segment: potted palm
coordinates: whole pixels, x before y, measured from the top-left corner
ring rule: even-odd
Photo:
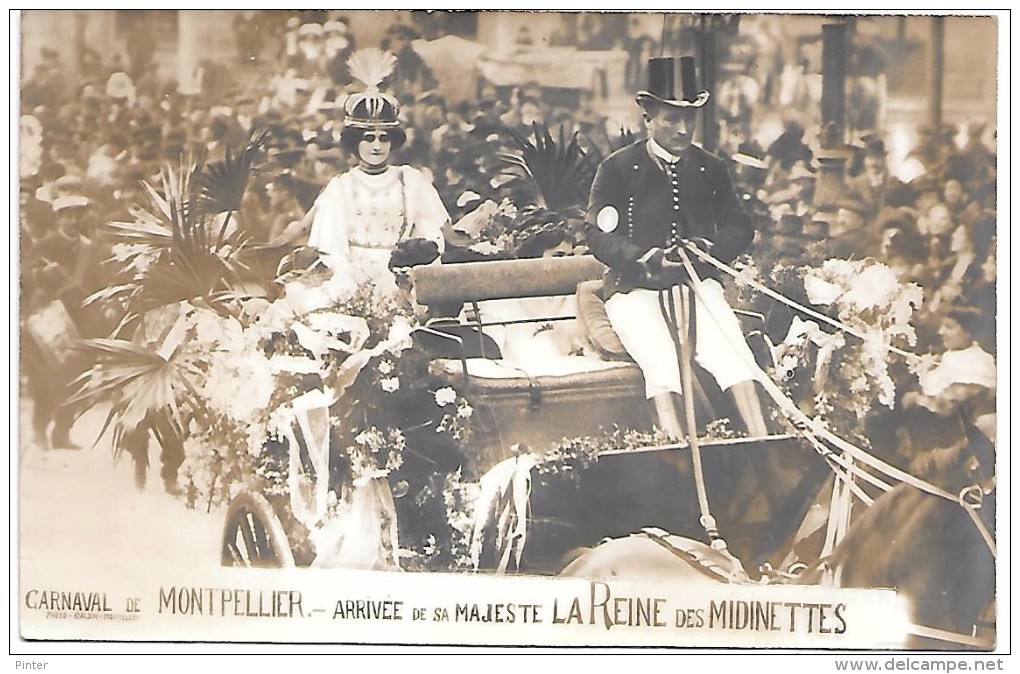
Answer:
[[[469,240],[463,247],[482,252],[482,257],[504,257],[513,255],[523,240],[544,230],[566,231],[573,241],[579,241],[589,193],[597,168],[605,156],[597,143],[577,131],[569,132],[561,125],[554,133],[545,122],[534,122],[528,135],[510,127],[504,128],[505,144],[498,158],[504,163],[497,180],[506,196],[500,204],[490,201],[483,202],[454,226],[454,230],[464,235]],[[611,152],[633,141],[636,137],[628,130],[622,128],[615,138],[606,135],[603,144]]]
[[[145,483],[149,434],[161,448],[164,480],[170,490],[176,489],[176,471],[183,458],[183,443],[189,418],[203,411],[194,376],[210,366],[182,349],[188,337],[188,317],[197,307],[224,316],[237,316],[243,311],[244,301],[267,293],[273,279],[252,277],[253,242],[240,211],[247,187],[263,153],[264,133],[254,132],[239,152],[228,151],[223,161],[207,164],[202,159],[164,168],[155,184],[143,182],[147,202],[130,208],[133,221],[109,223],[119,282],[88,297],[85,304],[119,312],[120,320],[109,338],[86,340],[81,346],[95,364],[75,381],[71,403],[83,411],[102,405],[108,407],[100,437],[109,429],[115,458],[126,452],[134,457],[136,482],[140,488]]]

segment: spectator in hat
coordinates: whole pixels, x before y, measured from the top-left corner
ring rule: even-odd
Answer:
[[[947,158],[942,174],[943,180],[957,180],[970,199],[980,202],[983,207],[990,207],[989,199],[994,197],[996,176],[996,155],[981,141],[987,127],[983,122],[968,126],[968,139],[966,145],[959,150],[954,149]]]
[[[745,140],[739,144],[736,151],[730,159],[737,191],[743,203],[744,210],[750,214],[756,231],[767,227],[769,220],[769,207],[764,199],[766,195],[765,188],[768,172],[768,165],[764,149],[757,142]]]
[[[314,79],[326,75],[324,59],[325,38],[322,23],[309,22],[301,25],[298,31],[298,50],[296,66],[300,72]]]
[[[922,174],[911,181],[908,185],[912,190],[914,195],[914,201],[911,205],[913,210],[919,217],[927,214],[930,209],[935,205],[941,201],[939,182],[932,176],[927,174]]]
[[[92,337],[104,335],[106,327],[101,316],[83,307],[84,299],[104,285],[103,262],[107,253],[96,240],[95,231],[97,223],[91,200],[78,194],[63,194],[54,200],[53,207],[56,225],[52,237],[47,240],[43,246],[47,260],[51,263],[50,288],[62,300],[84,335]]]
[[[789,203],[795,210],[800,211],[807,204],[812,203],[816,179],[815,171],[807,161],[799,160],[791,165],[787,171],[773,172],[768,182],[771,187],[771,192],[767,197],[767,201],[771,204]]]
[[[735,153],[733,154],[732,159],[737,167],[750,169],[754,172],[749,172],[754,178],[755,186],[761,186],[764,182],[768,168],[767,156],[765,151],[757,141],[743,139],[738,145]]]
[[[994,353],[996,346],[996,279],[996,221],[994,212],[984,212],[969,229],[969,237],[973,253],[973,260],[967,267],[961,280],[962,290],[958,305],[973,308],[977,313],[971,331],[976,341],[985,349]]]
[[[955,145],[954,138],[956,131],[951,125],[941,125],[937,127],[922,126],[918,129],[919,141],[908,156],[916,158],[924,165],[926,171],[929,175],[939,177],[943,176],[949,159],[955,151]]]
[[[866,144],[863,159],[863,170],[861,174],[851,179],[848,186],[851,194],[865,205],[867,218],[871,220],[875,219],[887,204],[887,199],[890,192],[903,184],[889,173],[887,163],[887,154],[884,140],[873,136]]]
[[[881,259],[894,271],[901,282],[910,282],[925,284],[929,282],[928,276],[931,270],[927,267],[928,257],[924,239],[916,227],[916,219],[908,209],[888,209],[879,217],[879,227],[883,237],[879,254]]]
[[[981,418],[995,414],[994,398],[997,385],[997,371],[994,357],[980,346],[973,335],[972,328],[976,312],[968,309],[953,309],[943,317],[938,332],[945,351],[938,356],[932,365],[922,367],[918,374],[919,390],[908,392],[903,399],[905,407],[920,406],[942,416],[961,415],[965,424],[975,424],[994,428],[994,422]]]
[[[518,91],[511,98],[511,104],[508,110],[499,118],[504,127],[513,129],[524,136],[531,135],[533,124],[542,122],[546,117],[538,96],[526,95]]]
[[[919,218],[918,224],[921,232],[930,238],[933,255],[937,252],[941,260],[948,256],[951,235],[955,227],[953,216],[948,206],[940,202],[930,207],[927,212]]]
[[[292,174],[288,172],[278,176],[273,180],[266,183],[264,193],[266,198],[265,209],[269,219],[267,240],[273,240],[277,238],[289,227],[300,221],[307,210],[298,197],[302,186],[300,181]]]
[[[50,449],[79,449],[69,435],[75,417],[74,410],[65,404],[71,382],[88,366],[73,348],[74,340],[105,334],[101,316],[82,309],[83,299],[101,286],[98,271],[102,254],[89,238],[89,200],[81,195],[61,193],[52,202],[54,226],[33,242],[29,265],[24,275],[25,291],[29,296],[25,309],[32,314],[26,319],[24,371],[29,372],[29,396],[33,401],[33,429],[39,442]],[[65,182],[61,189],[66,189],[71,182]]]
[[[789,171],[798,161],[810,163],[813,158],[813,153],[803,139],[805,131],[803,126],[795,121],[791,121],[786,126],[784,130],[776,140],[768,147],[767,154],[771,160],[775,170],[782,175]]]
[[[983,212],[975,208],[973,212],[967,210],[959,220],[960,224],[953,231],[949,241],[950,254],[943,267],[945,271],[944,278],[937,290],[936,303],[958,303],[983,311],[992,310],[991,321],[994,321],[994,265],[995,213]],[[992,259],[992,279],[987,278],[987,264]],[[986,337],[987,330],[982,330],[982,337]],[[981,339],[986,343],[993,340]],[[990,331],[994,334],[994,325]]]
[[[660,303],[670,296],[679,308],[681,286],[695,288],[695,361],[715,377],[720,388],[730,393],[750,435],[765,435],[767,431],[754,383],[761,375],[713,268],[699,263],[695,280],[678,261],[677,248],[690,242],[726,263],[750,247],[754,234],[753,225],[736,192],[725,161],[692,144],[699,110],[708,101],[710,93],[696,88],[694,58],[653,58],[649,63],[649,88],[636,94],[649,136],[609,155],[598,168],[591,192],[586,219],[586,241],[593,254],[610,268],[603,287],[607,313],[624,346],[644,373],[646,396],[653,401],[661,427],[676,438],[683,435],[676,397],[682,394],[679,360],[675,340],[685,338],[689,325],[671,326]]]
[[[870,227],[866,219],[867,213],[867,208],[863,202],[852,195],[839,200],[837,204],[836,219],[830,223],[828,238],[832,255],[841,258],[859,258],[877,253],[880,246],[880,239],[876,240],[874,227]]]

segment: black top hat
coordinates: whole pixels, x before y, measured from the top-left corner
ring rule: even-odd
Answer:
[[[649,84],[648,89],[639,91],[636,97],[639,104],[643,105],[650,100],[677,107],[702,107],[707,103],[710,94],[707,90],[697,91],[695,61],[693,57],[686,56],[681,58],[671,57],[653,58],[649,60],[648,68]]]

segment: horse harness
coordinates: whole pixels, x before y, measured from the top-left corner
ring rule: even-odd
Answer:
[[[748,576],[738,561],[734,565],[732,556],[723,551],[717,550],[700,542],[672,534],[660,528],[646,527],[634,535],[649,539],[685,562],[713,581],[734,584],[746,584],[750,582]]]

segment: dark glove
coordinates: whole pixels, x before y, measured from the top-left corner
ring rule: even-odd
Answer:
[[[673,251],[665,251],[660,248],[653,248],[637,261],[645,273],[646,282],[652,287],[663,288],[684,283],[689,279],[686,270]],[[673,252],[674,257],[669,256],[669,252]]]
[[[392,252],[388,266],[391,271],[395,269],[412,267],[431,263],[439,257],[439,246],[433,241],[421,238],[417,238],[404,241],[398,244]]]
[[[684,250],[698,280],[703,280],[707,278],[715,278],[715,270],[713,266],[704,261],[693,252],[685,248]],[[665,253],[664,256],[668,267],[671,263],[682,265],[683,258],[679,251],[680,246],[668,249]],[[702,251],[709,252],[713,246],[712,242],[702,238],[698,238],[686,241],[692,243]],[[685,268],[682,268],[684,280],[690,277]]]

